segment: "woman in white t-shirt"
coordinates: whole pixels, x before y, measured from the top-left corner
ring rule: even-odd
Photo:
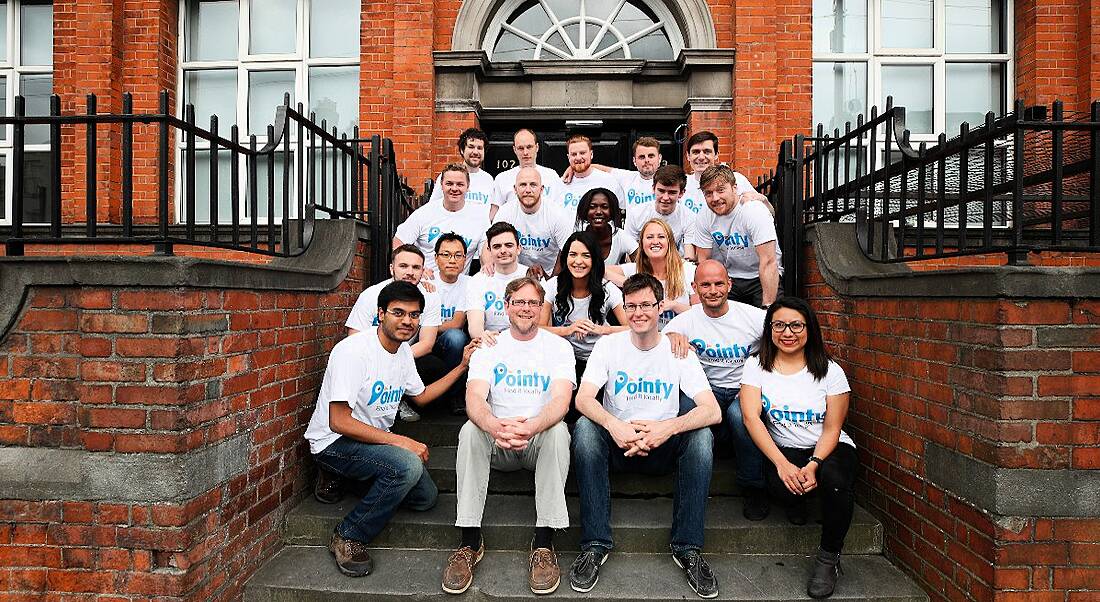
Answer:
[[[578,204],[576,230],[590,233],[598,244],[600,252],[599,256],[607,266],[615,265],[627,258],[637,249],[637,243],[623,228],[623,215],[618,198],[612,191],[602,187],[589,190],[581,198]]]
[[[807,591],[812,598],[824,598],[832,595],[838,576],[840,555],[854,510],[853,488],[858,462],[853,441],[842,429],[848,410],[850,389],[844,372],[827,354],[818,320],[806,301],[793,297],[780,297],[769,308],[765,316],[765,335],[761,340],[760,353],[745,361],[740,392],[740,401],[745,425],[754,442],[772,463],[772,469],[765,468],[770,494],[788,504],[788,518],[795,524],[806,523],[805,495],[819,489],[823,529]]]
[[[606,278],[620,288],[628,277],[640,272],[652,275],[658,279],[665,288],[665,297],[659,318],[659,328],[663,330],[665,326],[675,316],[688,310],[692,304],[699,303],[698,296],[693,294],[690,285],[694,278],[695,264],[685,261],[681,256],[676,246],[673,232],[666,222],[657,217],[646,222],[641,229],[639,243],[640,249],[635,262],[607,267]]]

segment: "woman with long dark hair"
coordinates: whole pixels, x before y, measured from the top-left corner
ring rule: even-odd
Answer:
[[[773,465],[765,471],[770,494],[788,505],[788,519],[797,525],[807,522],[805,496],[815,490],[819,492],[823,530],[806,591],[812,598],[825,598],[833,593],[838,578],[840,554],[852,520],[854,505],[853,485],[858,464],[854,442],[842,429],[848,411],[850,390],[844,371],[827,355],[818,318],[806,302],[798,298],[785,296],[776,300],[767,310],[759,354],[745,361],[739,399],[745,424],[755,444]]]
[[[637,243],[623,228],[623,214],[617,196],[607,188],[598,187],[588,191],[580,199],[577,212],[576,230],[588,232],[599,245],[600,257],[606,265],[617,265],[637,249]]]

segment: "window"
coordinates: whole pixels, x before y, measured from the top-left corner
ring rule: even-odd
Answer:
[[[494,62],[529,60],[580,60],[625,59],[674,60],[683,44],[674,19],[663,4],[656,2],[651,5],[638,0],[511,0],[501,7],[485,38],[485,49]]]
[[[272,123],[286,93],[290,94],[292,104],[302,101],[306,111],[350,136],[359,119],[360,0],[186,0],[181,11],[181,105],[194,104],[196,124],[209,128],[210,115],[218,115],[219,134],[228,139],[232,125],[238,125],[239,142],[247,143],[250,134],[256,134],[259,146],[266,142],[268,124]],[[209,196],[209,145],[196,143],[196,222],[209,221],[209,204],[201,201]],[[224,224],[229,216],[231,160],[228,152],[219,152],[219,219]],[[260,201],[258,220],[266,220],[267,179],[259,177],[257,195]],[[242,164],[240,171],[241,200],[249,198],[247,171]],[[275,168],[275,190],[282,190],[282,155],[277,156]],[[184,149],[182,137],[178,144],[181,156]]]
[[[28,115],[48,115],[52,84],[53,35],[53,2],[37,0],[18,1],[0,2],[0,111],[11,114],[15,96],[22,95],[25,99],[25,110]],[[23,185],[24,223],[44,223],[50,220],[48,201],[53,181],[48,153],[49,149],[49,126],[30,126],[24,130],[25,168]],[[0,127],[0,186],[5,196],[0,205],[0,223],[11,223],[12,192],[7,185],[12,179],[12,126]]]

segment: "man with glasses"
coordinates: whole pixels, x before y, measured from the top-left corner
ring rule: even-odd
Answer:
[[[462,272],[467,253],[466,245],[464,239],[455,233],[450,232],[440,236],[436,242],[435,253],[438,269],[438,279],[432,281],[439,296],[442,323],[430,357],[438,358],[440,365],[431,367],[433,373],[445,373],[461,362],[463,348],[471,340],[466,331],[466,290],[470,277]],[[458,382],[443,396],[451,405],[452,414],[459,415],[465,413],[464,383]]]
[[[578,390],[576,404],[583,416],[575,425],[573,435],[573,459],[580,497],[582,532],[581,552],[570,569],[570,586],[578,592],[588,592],[596,585],[600,568],[613,546],[610,524],[609,471],[662,474],[677,470],[670,546],[674,562],[685,572],[689,586],[703,599],[718,596],[718,582],[702,554],[705,517],[711,475],[713,435],[707,427],[720,421],[721,412],[698,360],[692,355],[676,358],[668,340],[657,329],[664,286],[650,274],[634,274],[623,283],[623,297],[629,330],[601,337],[595,344]],[[602,386],[604,390],[602,403],[595,397]]]
[[[569,468],[569,432],[562,420],[568,408],[575,380],[573,347],[565,340],[538,327],[545,292],[534,278],[523,277],[509,282],[503,294],[510,326],[496,338],[495,345],[480,348],[471,358],[466,397],[468,420],[460,432],[456,462],[457,476],[457,505],[456,526],[461,528],[461,545],[449,558],[443,571],[442,588],[446,593],[461,594],[472,584],[474,568],[485,552],[481,526],[491,468],[508,471],[523,469],[535,471],[536,525],[529,558],[529,587],[534,594],[550,594],[559,586],[560,574],[552,541],[554,529],[568,528],[565,486]]]
[[[424,465],[428,458],[428,448],[424,443],[390,432],[400,399],[407,395],[418,405],[426,405],[458,380],[465,371],[474,346],[468,348],[462,362],[441,379],[426,387],[417,372],[408,342],[416,334],[425,304],[424,296],[413,283],[400,281],[387,284],[378,295],[376,315],[378,319],[378,328],[352,334],[336,344],[330,355],[315,408],[305,433],[311,452],[323,475],[328,474],[369,486],[364,496],[336,527],[329,545],[340,572],[358,578],[370,573],[374,565],[366,546],[383,529],[400,505],[419,511],[429,510],[436,504],[437,490]],[[339,501],[340,491],[334,485],[329,492]]]
[[[495,193],[495,182],[494,177],[482,169],[488,139],[485,133],[477,128],[468,128],[462,132],[457,142],[458,149],[464,165],[469,176],[469,185],[464,197],[468,204],[484,206],[489,206]],[[429,201],[433,203],[442,201],[444,194],[442,183],[442,174],[436,180]]]
[[[759,350],[766,312],[756,307],[727,300],[731,283],[724,266],[716,260],[707,260],[700,263],[695,272],[693,287],[701,302],[671,320],[663,331],[671,340],[674,353],[679,356],[692,349],[701,364],[723,414],[723,423],[715,428],[716,439],[723,444],[732,444],[737,460],[736,482],[744,493],[743,516],[749,520],[758,521],[767,517],[770,511],[764,476],[764,457],[749,435],[744,423],[738,398],[742,369],[746,359]]]

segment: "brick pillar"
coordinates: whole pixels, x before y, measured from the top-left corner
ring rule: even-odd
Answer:
[[[393,56],[394,81],[390,108],[395,120],[393,135],[401,175],[411,182],[422,182],[431,175],[431,151],[433,138],[434,96],[434,71],[432,59],[434,9],[430,0],[396,0],[394,9],[401,18],[395,21]]]
[[[1090,0],[1081,0],[1079,8],[1078,25],[1078,54],[1077,59],[1079,71],[1078,76],[1078,98],[1082,104],[1095,100],[1100,100],[1100,7]]]
[[[363,134],[389,136],[392,131],[392,115],[390,108],[393,98],[393,57],[395,34],[394,5],[390,2],[364,0],[361,11],[360,111],[360,127]]]
[[[1079,59],[1078,22],[1079,5],[1069,2],[1047,2],[1040,0],[1024,0],[1016,4],[1016,96],[1024,100],[1026,104],[1049,104],[1058,99],[1065,101],[1067,110],[1078,110],[1083,106],[1079,101]]]

